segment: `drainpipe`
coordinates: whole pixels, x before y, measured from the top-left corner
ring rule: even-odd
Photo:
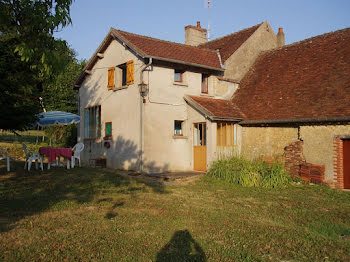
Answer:
[[[143,98],[146,94],[146,92],[147,91],[143,90],[146,85],[143,81],[143,73],[152,63],[152,57],[150,57],[149,60],[148,64],[146,64],[141,68],[140,73],[140,85],[139,83],[140,93],[140,149],[139,156],[140,162],[140,166],[139,168],[141,173],[143,170]]]

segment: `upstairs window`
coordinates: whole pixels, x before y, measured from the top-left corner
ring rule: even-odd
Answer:
[[[217,146],[224,146],[222,147],[229,146],[233,146],[237,144],[237,125],[234,124],[229,122],[218,122],[217,125]]]
[[[183,134],[182,126],[183,122],[184,121],[176,120],[174,122],[174,135],[177,136],[182,136]]]
[[[99,105],[100,106],[89,107],[91,108],[86,108],[84,112],[84,138],[99,138],[101,135],[101,106]]]
[[[112,90],[115,87],[119,88],[130,85],[134,84],[134,62],[135,61],[131,60],[126,63],[121,64],[115,67],[110,67],[108,70],[108,90]]]
[[[208,81],[209,75],[205,74],[202,74],[201,89],[201,93],[206,94],[208,94]]]
[[[125,63],[123,64],[122,64],[118,66],[119,83],[118,87],[125,86],[127,85],[127,64]]]
[[[184,72],[180,70],[175,69],[174,72],[174,81],[177,82],[183,82],[183,74]]]

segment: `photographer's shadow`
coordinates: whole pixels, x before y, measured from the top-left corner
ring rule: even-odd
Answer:
[[[183,231],[178,231],[174,233],[171,239],[160,251],[157,255],[156,262],[175,261],[206,261],[206,256],[199,244],[194,240],[188,230],[181,230]]]

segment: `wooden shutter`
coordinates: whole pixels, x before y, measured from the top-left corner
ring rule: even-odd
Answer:
[[[108,90],[110,90],[114,88],[115,80],[114,82],[115,69],[114,67],[110,67],[108,70]]]
[[[135,61],[131,60],[127,62],[127,85],[131,85],[134,84],[134,62]]]

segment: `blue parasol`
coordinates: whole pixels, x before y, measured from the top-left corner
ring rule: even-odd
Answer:
[[[36,123],[37,125],[42,127],[47,126],[51,126],[56,124],[61,125],[67,125],[77,123],[81,122],[80,121],[80,116],[77,115],[72,113],[60,111],[49,111],[47,112],[43,112],[37,115],[39,119]]]

